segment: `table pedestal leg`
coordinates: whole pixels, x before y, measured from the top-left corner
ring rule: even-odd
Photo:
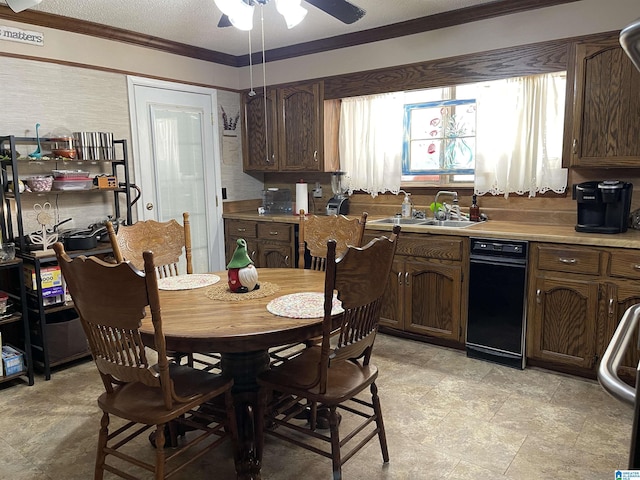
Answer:
[[[258,387],[255,376],[269,368],[269,356],[267,351],[256,351],[243,353],[223,353],[221,363],[222,371],[224,376],[233,378],[234,382],[232,393],[234,400],[238,429],[238,455],[235,461],[238,480],[261,480],[261,458],[257,458],[255,440],[255,415],[262,413],[257,411],[258,407],[258,401],[257,397]]]

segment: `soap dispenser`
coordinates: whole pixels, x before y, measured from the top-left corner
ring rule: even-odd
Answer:
[[[405,196],[401,207],[401,213],[403,218],[411,218],[412,214],[412,207],[413,207],[412,203],[410,199],[410,193],[405,192]]]

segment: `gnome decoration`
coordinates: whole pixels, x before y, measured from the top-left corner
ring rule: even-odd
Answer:
[[[228,284],[231,292],[238,293],[244,293],[261,288],[257,282],[258,278],[257,270],[254,265],[247,252],[247,245],[245,240],[241,238],[237,240],[237,246],[232,258],[227,266],[228,272]]]

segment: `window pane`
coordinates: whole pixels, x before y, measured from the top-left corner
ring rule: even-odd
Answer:
[[[476,110],[475,100],[448,100],[405,105],[405,157],[403,161],[403,175],[423,174],[434,175],[449,173],[459,173],[472,174],[475,162],[475,114]]]
[[[439,108],[415,108],[410,111],[411,121],[411,139],[418,139],[442,137],[442,120]]]
[[[441,148],[442,142],[439,140],[420,140],[411,142],[410,165],[410,171],[417,171],[439,169],[440,167]]]

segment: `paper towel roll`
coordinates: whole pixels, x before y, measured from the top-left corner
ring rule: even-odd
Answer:
[[[308,192],[307,183],[300,182],[296,184],[296,209],[294,214],[299,214],[299,212],[302,208],[305,212],[305,214],[308,213]]]

